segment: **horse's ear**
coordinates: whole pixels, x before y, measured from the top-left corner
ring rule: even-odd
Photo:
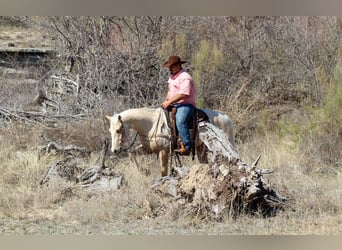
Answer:
[[[110,116],[106,116],[108,115],[104,116],[110,121],[112,117]]]

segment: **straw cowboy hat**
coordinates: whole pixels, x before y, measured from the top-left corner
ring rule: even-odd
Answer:
[[[169,67],[174,64],[178,63],[183,64],[183,63],[187,63],[186,61],[182,61],[179,56],[170,56],[168,60],[168,61],[163,64],[163,67]]]

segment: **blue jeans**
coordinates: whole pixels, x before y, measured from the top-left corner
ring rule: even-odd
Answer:
[[[190,132],[188,126],[188,121],[192,115],[195,110],[194,106],[190,104],[176,104],[174,105],[177,109],[176,116],[176,124],[178,131],[180,137],[186,149],[189,150],[191,149],[191,143]]]

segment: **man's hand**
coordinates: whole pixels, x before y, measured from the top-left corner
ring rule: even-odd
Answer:
[[[172,99],[164,101],[161,105],[161,107],[165,109],[172,104],[177,102],[187,96],[188,95],[182,94],[179,94],[175,95]]]
[[[161,106],[163,109],[167,109],[172,103],[168,100],[166,101],[164,101],[161,105]]]

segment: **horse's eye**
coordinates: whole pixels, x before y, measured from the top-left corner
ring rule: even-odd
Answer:
[[[117,129],[116,132],[116,133],[120,133],[121,131],[121,129]]]

